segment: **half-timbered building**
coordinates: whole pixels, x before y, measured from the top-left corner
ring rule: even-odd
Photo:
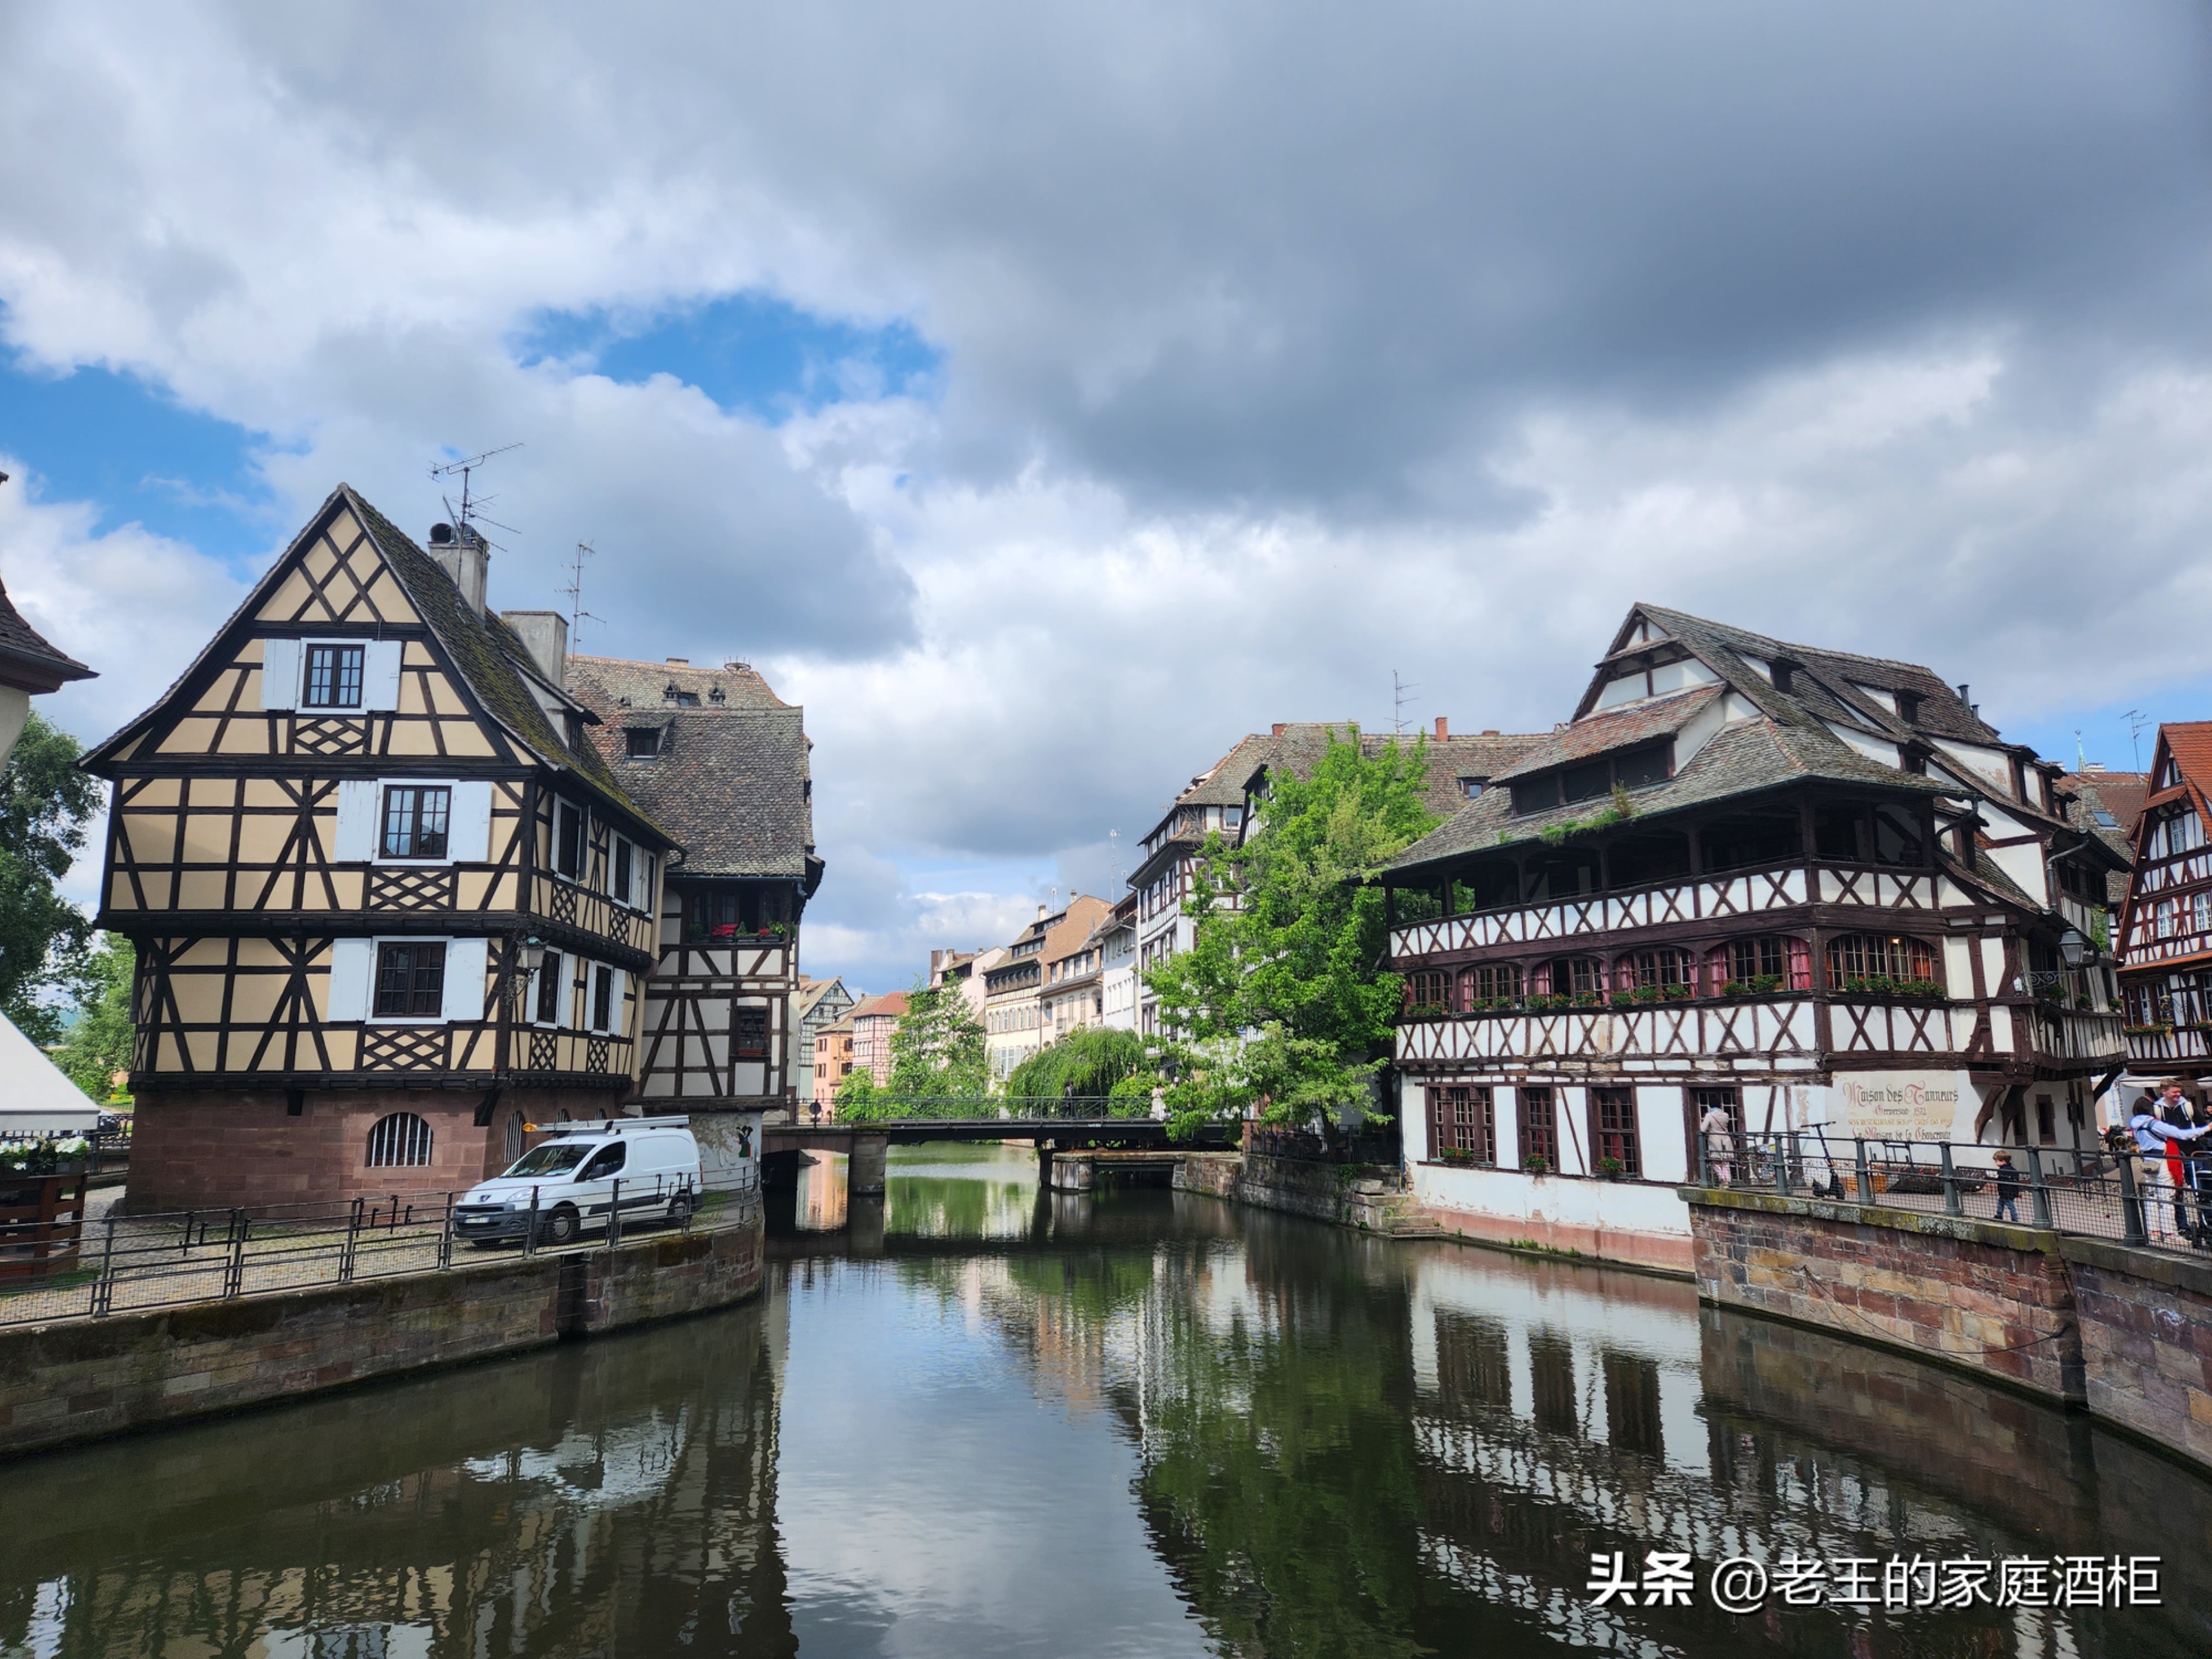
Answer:
[[[2052,766],[1985,724],[1965,695],[1917,665],[1798,647],[1645,605],[1632,611],[1569,722],[1536,743],[1391,867],[1391,963],[1407,979],[1395,1050],[1408,1166],[1422,1200],[1469,1231],[1678,1268],[1688,1265],[1687,1217],[1670,1188],[1695,1174],[1697,1121],[1717,1106],[1740,1132],[1818,1127],[1844,1147],[1858,1137],[2077,1146],[2094,1139],[2088,1104],[2123,1064],[2122,1041],[2100,917],[2106,874],[2125,861],[2093,832],[2068,825]]]
[[[136,1129],[128,1201],[134,1207],[241,1204],[454,1188],[501,1166],[520,1149],[525,1121],[604,1116],[633,1091],[642,980],[655,966],[654,915],[671,836],[621,786],[586,734],[596,716],[562,688],[558,642],[543,613],[504,617],[486,609],[489,549],[468,527],[434,526],[427,551],[342,484],[162,699],[88,754],[84,765],[113,784],[99,922],[137,947]]]
[[[2159,732],[2142,811],[2134,831],[2134,868],[2121,912],[2118,950],[2131,1085],[2161,1082],[2170,1076],[2189,1079],[2212,1069],[2212,722],[2163,724]]]
[[[657,933],[658,963],[644,988],[638,1095],[650,1110],[684,1110],[708,1152],[722,1143],[753,1145],[747,1117],[794,1111],[804,1036],[793,1011],[801,915],[824,870],[813,845],[808,748],[801,708],[781,702],[757,672],[739,662],[697,668],[682,659],[648,662],[572,654],[568,659],[568,690],[599,718],[591,735],[610,774],[679,844],[668,863]]]

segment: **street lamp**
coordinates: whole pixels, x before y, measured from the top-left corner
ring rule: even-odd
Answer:
[[[519,974],[513,986],[513,999],[520,1008],[527,998],[528,987],[543,964],[546,946],[543,939],[533,934],[524,938],[516,947],[515,961]]]
[[[2070,969],[2079,969],[2093,959],[2095,949],[2091,940],[2069,923],[2061,935],[2060,950],[2066,966]]]

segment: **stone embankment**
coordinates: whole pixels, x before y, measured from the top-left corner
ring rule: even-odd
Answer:
[[[763,1232],[757,1220],[750,1227],[642,1237],[611,1249],[491,1257],[452,1268],[132,1313],[0,1329],[0,1455],[31,1451],[430,1368],[446,1366],[732,1304],[757,1295],[763,1277]]]
[[[1995,1221],[1723,1189],[1687,1188],[1701,1298],[1899,1349],[2063,1405],[2078,1407],[2191,1462],[2212,1468],[2212,1262]]]
[[[1197,1152],[1182,1154],[1172,1180],[1176,1188],[1395,1237],[1431,1238],[1444,1236],[1433,1219],[1422,1212],[1392,1170],[1382,1167],[1331,1164],[1244,1152]]]

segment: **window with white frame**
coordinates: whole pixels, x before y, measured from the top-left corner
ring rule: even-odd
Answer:
[[[583,808],[565,800],[556,800],[554,812],[553,866],[557,873],[571,880],[580,881],[583,875],[586,854],[586,823]]]
[[[649,909],[652,906],[656,860],[654,854],[619,834],[612,836],[609,872],[609,894],[615,901],[636,909]]]
[[[448,854],[453,789],[447,785],[386,785],[378,850],[381,858],[397,860],[443,860]]]
[[[333,1023],[446,1023],[483,1020],[486,1015],[489,941],[483,938],[385,938],[335,939],[330,947],[326,1018]]]
[[[405,647],[401,641],[269,638],[262,641],[262,707],[268,710],[286,710],[328,714],[396,708]]]

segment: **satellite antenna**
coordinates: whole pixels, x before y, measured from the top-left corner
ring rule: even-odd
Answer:
[[[559,590],[568,595],[571,602],[571,613],[568,649],[571,655],[580,654],[578,647],[581,622],[588,619],[599,623],[605,621],[583,608],[580,600],[584,562],[587,558],[595,555],[596,550],[589,542],[579,541],[568,567],[570,576],[568,583]]]
[[[1419,689],[1416,684],[1402,682],[1397,671],[1394,670],[1394,736],[1403,737],[1406,732],[1405,708],[1409,694]]]
[[[458,527],[473,532],[477,522],[487,523],[510,534],[520,534],[511,526],[483,515],[480,510],[483,502],[496,501],[496,496],[477,497],[471,494],[471,477],[473,471],[495,456],[524,447],[518,441],[455,461],[433,465],[428,473],[433,479],[447,478],[458,473],[461,480],[460,504],[456,509],[450,496],[442,497],[448,514]],[[482,539],[481,532],[474,532]]]

